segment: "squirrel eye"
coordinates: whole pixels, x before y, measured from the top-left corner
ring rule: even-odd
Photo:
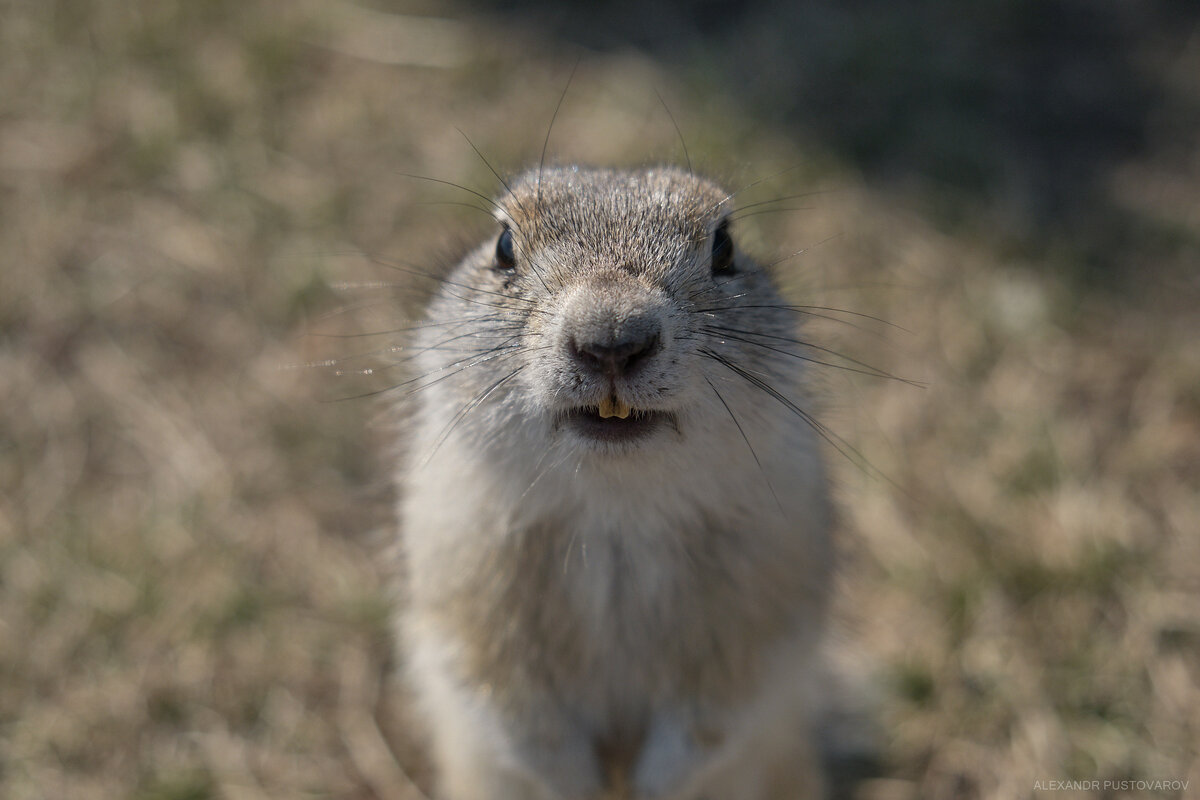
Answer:
[[[501,234],[497,242],[495,256],[497,267],[504,270],[511,270],[516,266],[513,237],[510,229],[506,228]]]
[[[728,231],[728,222],[722,222],[714,232],[711,262],[711,268],[714,273],[725,271],[732,267],[734,250],[732,239]]]

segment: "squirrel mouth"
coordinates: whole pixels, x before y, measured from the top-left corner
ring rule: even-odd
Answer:
[[[561,422],[583,438],[599,442],[625,443],[645,438],[665,425],[673,424],[674,418],[669,412],[635,409],[612,397],[597,406],[586,406],[568,410],[561,415]]]

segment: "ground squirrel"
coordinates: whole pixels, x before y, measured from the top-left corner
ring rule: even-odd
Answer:
[[[453,800],[559,800],[610,797],[735,800],[815,795],[820,781],[807,738],[832,566],[830,507],[804,364],[815,352],[798,337],[796,319],[764,270],[735,246],[731,193],[682,169],[612,170],[542,168],[518,178],[494,204],[499,231],[452,270],[432,299],[414,347],[422,389],[414,395],[398,479],[406,590],[398,621],[403,659],[429,732],[441,796]]]

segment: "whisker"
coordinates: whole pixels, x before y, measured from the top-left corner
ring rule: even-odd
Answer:
[[[710,293],[718,291],[730,283],[745,278],[748,273],[737,273],[730,277],[718,282],[714,281],[714,283],[698,291],[691,293],[688,298],[688,302],[693,303],[703,298]],[[728,301],[751,295],[750,291],[732,295],[720,299],[723,301]]]
[[[882,479],[904,494],[903,489],[884,473],[873,466],[861,452],[843,438],[818,421],[811,413],[807,412],[760,377],[708,349],[701,349],[702,354],[716,361],[769,395],[798,416],[816,433],[840,454],[866,474]]]
[[[812,210],[814,206],[787,206],[777,208],[761,209],[754,211],[745,212],[740,209],[728,217],[729,221],[736,221],[755,216],[766,214],[808,210]]]
[[[672,124],[676,132],[685,156],[685,159],[690,173],[694,172],[687,146],[681,130],[675,118],[665,100],[656,88],[653,89],[655,93]]]
[[[856,329],[875,335],[880,335],[875,331],[855,324],[846,320],[820,313],[816,310],[832,313],[838,313],[867,319],[910,334],[911,331],[887,320],[865,313],[831,307],[811,305],[765,304],[737,304],[728,306],[718,306],[695,309],[690,309],[690,313],[708,313],[746,309],[777,309],[797,313],[847,325]]]
[[[774,261],[770,262],[765,265],[765,269],[771,269],[791,259],[801,255],[812,249],[819,247],[833,240],[841,237],[842,233],[837,233],[823,239],[808,247],[800,249]]]
[[[925,384],[920,382],[898,376],[828,348],[798,339],[720,326],[705,326],[704,330],[712,332],[716,336],[729,338],[786,355],[818,365],[828,366],[870,376],[898,381],[917,388],[925,388]],[[830,363],[771,346],[736,334],[744,334],[777,340],[827,353],[857,366],[858,369],[839,364]]]
[[[497,380],[459,410],[450,421],[439,437],[433,448],[424,461],[424,466],[428,464],[459,423],[501,386],[524,369],[525,365],[520,365],[503,377]]]
[[[523,500],[541,479],[550,471],[562,465],[570,456],[574,454],[571,449],[565,449],[557,460],[543,466],[543,463],[552,450],[547,447],[533,468],[539,470],[530,483],[522,493],[519,499]]]
[[[538,167],[536,182],[536,192],[535,211],[540,215],[541,203],[541,193],[542,177],[549,140],[557,117],[582,60],[582,53],[578,58],[559,97],[545,136]]]
[[[392,385],[363,393],[321,401],[325,403],[355,400],[384,394],[420,381],[445,370],[472,361],[423,385],[415,387],[402,395],[408,397],[475,366],[505,355],[509,352],[522,350],[523,344],[500,344],[480,354],[474,354],[468,358],[442,366],[437,369]],[[511,341],[520,337],[512,337]]]
[[[476,154],[483,162],[496,179],[501,183],[522,213],[528,217],[529,213],[512,189],[510,185],[500,174],[467,135],[460,129],[456,128]],[[530,262],[530,269],[546,291],[549,291],[544,279],[537,268],[536,263]],[[539,174],[539,201],[540,199],[540,172]],[[519,226],[513,225],[520,231]]]
[[[728,194],[710,209],[709,213],[714,212],[738,195],[747,190],[763,183],[777,178],[783,175],[801,168],[804,164],[800,162],[772,174],[748,183]]]
[[[374,256],[365,256],[373,263],[396,271],[430,280],[440,285],[448,285],[488,295],[499,297],[507,301],[513,301],[530,305],[535,304],[532,300],[497,291],[482,289],[472,285],[450,280],[450,279],[427,272],[409,262]]]
[[[498,181],[503,185],[509,196],[513,198],[519,208],[523,213],[527,213],[517,197],[513,192],[511,187],[463,130],[456,127],[455,129],[463,138]]]
[[[493,213],[486,208],[471,203],[459,201],[422,201],[415,204],[421,206],[426,206],[430,207],[437,206],[452,206],[463,207],[476,210],[486,215],[494,221],[495,217]]]
[[[772,204],[798,199],[833,193],[836,189],[819,189],[805,192],[787,195],[739,206],[734,210],[733,214],[738,214],[749,209]]]
[[[369,299],[364,299],[358,302],[347,302],[336,308],[323,312],[312,317],[308,320],[307,325],[315,325],[358,312],[379,307],[395,308],[395,303],[393,299],[376,296]],[[381,288],[394,288],[392,287],[377,287]]]
[[[441,327],[466,325],[481,322],[493,322],[499,320],[506,319],[506,315],[496,314],[481,314],[474,317],[464,317],[438,322],[424,322],[420,324],[378,331],[361,332],[349,334],[343,334],[316,332],[307,332],[307,336],[319,338],[350,339],[374,336],[392,335],[414,331]]]
[[[733,411],[706,374],[704,379],[727,412],[747,446],[761,474],[769,489],[782,516],[786,517],[784,510],[768,474],[763,467],[760,460],[744,430]]]
[[[451,343],[465,338],[478,339],[503,339],[507,341],[511,341],[522,333],[523,327],[519,325],[511,325],[500,328],[493,328],[482,334],[473,330],[447,338],[433,344],[416,349],[408,355],[391,363],[387,367],[398,366],[405,362],[410,361],[425,353],[444,349]],[[404,346],[399,346],[393,350],[403,350]]]
[[[482,200],[497,211],[503,218],[519,230],[519,226],[508,214],[503,207],[486,195],[478,191],[451,181],[405,172],[397,172],[401,176],[440,184],[456,188],[472,195]]]

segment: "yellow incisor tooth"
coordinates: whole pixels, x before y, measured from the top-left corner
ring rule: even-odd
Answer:
[[[632,408],[614,396],[605,399],[600,402],[598,410],[601,418],[605,418],[616,417],[622,419],[629,418]]]

